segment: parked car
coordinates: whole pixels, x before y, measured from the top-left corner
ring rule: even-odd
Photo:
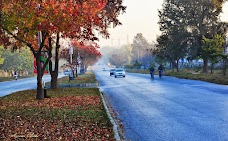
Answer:
[[[68,70],[64,70],[64,75],[69,75],[73,72],[72,71],[71,69],[66,69]]]
[[[117,69],[113,68],[111,69],[110,70],[110,76],[114,75],[114,74],[116,70]]]
[[[125,70],[122,68],[117,68],[114,73],[116,79],[119,75],[120,76],[125,77]]]

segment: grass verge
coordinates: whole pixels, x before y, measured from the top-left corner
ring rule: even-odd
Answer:
[[[8,81],[13,80],[15,79],[12,77],[0,77],[0,82]]]
[[[178,72],[173,72],[169,71],[169,72],[164,73],[169,76],[174,76],[179,78],[190,79],[195,80],[199,80],[213,83],[225,85],[228,85],[228,76],[225,76],[220,73],[212,73],[214,74],[208,73],[194,73],[182,71]]]
[[[13,77],[0,77],[0,82],[8,81],[15,80],[15,78]],[[34,77],[34,75],[29,75],[27,76],[18,76],[18,80],[19,79],[25,78]]]
[[[35,140],[62,140],[66,141],[75,140],[115,140],[112,125],[110,122],[102,103],[99,90],[98,88],[61,88],[53,90],[48,89],[48,96],[51,98],[46,98],[42,100],[35,100],[36,90],[29,90],[17,92],[7,96],[0,98],[0,140],[8,141],[13,140],[22,140],[26,141]],[[81,78],[88,78],[88,76],[85,76]]]
[[[221,71],[217,71],[212,74],[210,73],[201,73],[199,72],[195,73],[195,71],[189,70],[182,70],[178,72],[173,72],[170,70],[165,70],[164,73],[164,75],[177,77],[178,78],[190,79],[195,80],[199,80],[213,83],[225,85],[228,85],[228,75],[225,76],[221,74]],[[126,70],[129,72],[134,73],[138,73],[149,74],[149,70]],[[159,72],[155,71],[155,74],[158,75],[158,73]]]
[[[70,80],[69,82],[69,76],[66,76],[58,79],[58,85],[65,84],[78,84],[91,83],[95,83],[97,82],[95,76],[93,72],[89,71],[87,72],[85,73],[87,74],[82,75],[78,75],[78,77],[75,77],[74,80]],[[47,82],[46,85],[50,85],[50,82]]]

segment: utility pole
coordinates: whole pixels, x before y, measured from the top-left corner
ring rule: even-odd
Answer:
[[[69,45],[70,46],[69,51],[70,59],[70,63],[72,66],[72,59],[73,51],[73,47]]]

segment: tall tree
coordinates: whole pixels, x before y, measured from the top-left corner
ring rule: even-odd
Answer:
[[[159,19],[160,30],[162,31],[162,35],[157,39],[158,44],[157,47],[158,47],[156,52],[157,52],[158,57],[163,58],[171,63],[173,68],[176,68],[178,72],[179,70],[179,59],[183,58],[185,57],[187,53],[186,49],[188,37],[190,36],[187,30],[186,26],[183,26],[185,21],[182,18],[182,6],[175,1],[167,0],[163,3],[163,9],[159,11],[159,15],[160,21]]]
[[[219,25],[219,14],[221,13],[222,9],[222,3],[224,2],[220,1],[220,2],[216,4],[214,0],[194,0],[190,1],[186,0],[178,0],[178,2],[182,5],[183,5],[182,15],[183,19],[185,22],[189,32],[192,34],[193,41],[193,45],[191,49],[196,50],[195,52],[196,52],[195,56],[199,56],[203,53],[202,46],[202,36],[209,37],[217,33],[217,28]],[[203,72],[207,73],[208,64],[208,60],[206,57],[204,60]]]
[[[45,66],[47,65],[50,60],[51,56],[50,50],[52,50],[52,35],[55,34],[57,35],[56,42],[56,52],[59,48],[58,39],[59,41],[58,35],[65,38],[67,37],[81,39],[86,39],[93,40],[97,39],[93,33],[91,29],[96,29],[102,33],[108,35],[107,28],[110,23],[114,23],[119,24],[117,17],[120,12],[126,8],[121,5],[123,1],[116,0],[108,3],[109,6],[107,8],[107,2],[98,0],[76,0],[70,1],[66,0],[60,1],[53,0],[39,1],[30,1],[24,2],[24,0],[17,0],[13,2],[1,0],[1,19],[0,23],[1,31],[4,35],[3,37],[1,34],[1,41],[6,40],[13,36],[14,40],[7,40],[12,42],[17,45],[16,48],[19,47],[19,43],[25,44],[30,48],[34,55],[36,59],[38,71],[37,80],[37,99],[43,99],[42,88],[42,78]],[[49,51],[49,56],[43,68],[40,67],[40,59],[42,49]],[[41,43],[37,47],[37,32],[40,31],[42,37]],[[112,12],[107,12],[99,13],[104,9],[110,10]],[[109,17],[110,21],[104,20],[105,17]],[[56,78],[57,78],[57,75],[52,75]],[[105,23],[105,24],[101,26],[101,23]],[[58,65],[58,62],[54,63]]]
[[[91,11],[89,11],[85,9],[80,15],[85,15],[83,21],[81,21],[82,18],[75,17],[75,16],[70,13],[66,13],[66,15],[70,15],[70,17],[66,23],[72,23],[74,24],[66,25],[62,25],[65,27],[67,25],[68,29],[67,31],[64,27],[64,32],[61,32],[61,37],[67,37],[72,39],[83,40],[90,40],[94,41],[99,39],[95,36],[95,34],[94,30],[98,31],[104,37],[108,38],[109,34],[107,30],[111,23],[113,23],[114,27],[121,24],[117,18],[120,13],[120,12],[124,12],[125,8],[122,4],[122,0],[113,0],[106,3],[104,3],[104,2],[98,5],[98,8],[102,8],[96,14],[96,12],[89,9]],[[54,70],[50,70],[51,78],[51,88],[56,88],[57,86],[58,69],[59,53],[60,43],[59,45],[60,36],[59,31],[56,32],[55,51],[55,63]],[[52,48],[52,43],[49,43],[49,55],[52,56],[51,52]],[[74,20],[80,19],[80,24],[76,24]],[[53,63],[51,61],[49,65],[50,67],[48,68],[54,68],[52,67],[51,67]],[[95,3],[90,2],[90,6],[91,5]],[[49,42],[53,41],[49,38]],[[69,7],[67,4],[67,8]],[[89,12],[92,11],[92,13]],[[92,16],[87,16],[90,15]]]
[[[218,34],[214,35],[214,37],[210,38],[203,37],[202,42],[202,51],[201,58],[206,59],[204,58],[208,58],[210,60],[211,64],[211,73],[213,72],[214,64],[218,62],[219,60],[217,59],[221,58],[221,55],[223,55],[224,49],[224,45],[225,41],[224,36],[220,35],[216,35]]]
[[[187,53],[188,57],[189,58],[193,59],[201,55],[202,53],[202,38],[203,36],[207,37],[215,34],[221,31],[217,29],[225,29],[223,25],[219,21],[218,17],[221,12],[222,9],[221,9],[223,1],[222,1],[215,3],[216,0],[190,0],[192,1],[186,0],[165,0],[163,6],[163,10],[159,12],[160,16],[160,25],[161,29],[165,36],[166,35],[173,35],[181,37],[184,35],[186,36],[187,35],[188,44],[189,48],[188,47],[189,52]],[[204,58],[204,67],[203,72],[207,72],[208,59]],[[173,34],[171,33],[176,33],[177,34]],[[190,36],[187,34],[190,33]]]
[[[149,48],[149,44],[147,40],[143,35],[142,33],[136,33],[138,34],[134,37],[132,47],[132,52],[133,56],[132,57],[132,61],[135,62],[137,60],[142,63],[143,63],[142,57],[147,53],[147,49]]]
[[[23,49],[13,51],[10,49],[6,49],[4,50],[2,55],[4,59],[4,61],[2,67],[3,70],[14,71],[16,70],[18,72],[24,72],[26,71],[31,73],[32,71],[33,73],[33,57],[31,51],[26,48],[21,48]]]
[[[83,44],[82,43],[72,39],[71,44],[73,48],[73,51],[72,62],[74,62],[75,65],[80,65],[80,63],[78,59],[81,59],[81,63],[83,63],[84,64],[86,68],[90,65],[93,65],[101,56],[100,52],[98,50],[99,47],[98,46],[95,42],[87,42]],[[70,64],[69,52],[69,48],[66,48],[62,50],[60,54],[60,57],[65,59]],[[70,65],[67,66],[71,67]]]
[[[122,67],[128,64],[129,60],[128,62],[128,50],[124,47],[126,46],[122,46],[121,48],[114,50],[112,54],[109,58],[109,62],[113,65],[117,66],[118,67]]]

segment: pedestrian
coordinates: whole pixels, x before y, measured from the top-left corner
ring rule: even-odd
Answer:
[[[15,80],[17,80],[17,72],[15,70],[14,73]]]
[[[151,79],[154,79],[154,67],[152,66],[151,65],[150,70]]]
[[[159,78],[163,77],[162,76],[163,71],[163,67],[161,63],[160,66],[158,68],[159,74]]]

